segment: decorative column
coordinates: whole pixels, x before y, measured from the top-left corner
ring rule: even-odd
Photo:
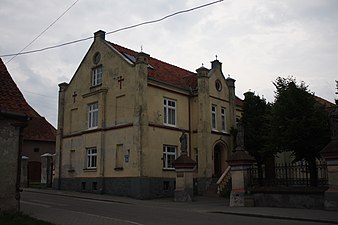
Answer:
[[[180,202],[191,202],[193,199],[193,173],[195,170],[196,166],[196,162],[190,158],[187,154],[187,135],[184,131],[180,137],[181,147],[181,154],[173,163],[176,173],[176,182],[175,197],[175,201]]]
[[[29,157],[25,156],[22,156],[21,159],[21,172],[20,185],[23,189],[23,187],[28,187],[28,163]]]
[[[246,197],[248,182],[249,179],[247,170],[252,164],[255,161],[253,157],[248,154],[245,150],[244,145],[244,130],[240,122],[238,125],[238,131],[237,135],[236,140],[237,145],[234,152],[232,153],[227,161],[231,167],[232,189],[230,196],[230,206],[233,207],[244,206],[248,206],[246,200],[245,202]]]
[[[336,106],[330,114],[330,125],[332,133],[331,140],[327,146],[322,149],[321,153],[322,157],[326,160],[328,175],[328,183],[329,187],[324,194],[324,208],[329,209],[338,210],[338,100],[336,100]],[[338,83],[336,80],[337,84],[337,95],[338,93]]]
[[[44,187],[52,187],[52,176],[53,170],[52,172],[53,159],[53,155],[49,153],[44,153],[46,154],[41,155],[41,186]]]

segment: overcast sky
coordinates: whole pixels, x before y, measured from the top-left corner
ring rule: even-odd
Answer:
[[[202,65],[210,69],[210,63],[216,56],[223,64],[223,74],[236,79],[236,95],[243,99],[243,93],[251,89],[272,103],[275,89],[272,83],[278,76],[286,77],[292,75],[299,81],[304,81],[315,94],[332,102],[335,97],[335,80],[338,80],[338,0],[225,0],[219,3],[188,13],[178,15],[161,22],[124,31],[106,36],[107,40],[137,51],[141,50],[160,60],[194,71]],[[163,17],[169,14],[213,1],[214,0],[119,0],[79,0],[69,11],[30,46],[27,50],[38,49],[92,36],[98,30],[109,32],[123,27]],[[93,39],[64,47],[26,55],[18,56],[10,62],[6,63],[10,58],[2,58],[13,78],[31,106],[56,127],[57,119],[58,83],[69,82],[93,40]],[[73,4],[76,0],[56,0],[52,1],[38,0],[0,0],[0,55],[18,52],[34,39],[68,8]]]

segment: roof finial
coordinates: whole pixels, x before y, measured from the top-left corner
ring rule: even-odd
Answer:
[[[338,80],[335,80],[336,84],[336,93],[334,93],[338,95]]]
[[[143,46],[141,44],[141,52],[143,52]]]
[[[218,58],[217,54],[215,56],[217,61],[217,56]]]
[[[202,63],[202,67],[204,67],[204,63]]]

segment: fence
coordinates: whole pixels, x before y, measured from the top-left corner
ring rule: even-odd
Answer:
[[[257,165],[253,165],[252,167],[248,169],[249,181],[251,186],[311,186],[309,167],[307,162],[301,161],[303,162],[292,163],[276,164],[273,171],[268,171],[267,172],[263,164],[260,177],[259,172]],[[316,167],[317,173],[316,186],[327,186],[328,182],[327,171],[327,167],[325,161],[318,161]]]

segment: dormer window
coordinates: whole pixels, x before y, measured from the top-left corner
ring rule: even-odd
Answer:
[[[103,69],[101,64],[100,66],[98,66],[92,69],[91,86],[97,86],[102,84],[102,81]]]

